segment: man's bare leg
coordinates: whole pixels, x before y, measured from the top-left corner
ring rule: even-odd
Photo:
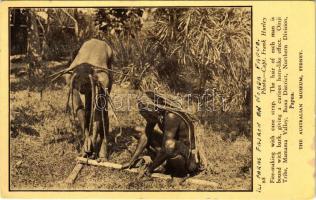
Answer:
[[[105,121],[101,121],[100,126],[101,127],[99,132],[101,147],[100,145],[99,157],[99,161],[104,162],[102,161],[107,161],[109,156],[108,147],[109,129],[109,120],[108,113],[107,111],[103,111],[103,120]],[[104,123],[104,127],[103,125]]]
[[[89,121],[86,120],[86,117],[89,112],[87,114],[86,112],[81,99],[80,94],[78,90],[74,88],[73,91],[73,97],[74,111],[77,117],[83,134],[85,138],[83,148],[83,156],[86,157],[90,154],[92,153],[92,145],[90,137],[89,139],[89,134],[88,127]]]
[[[101,85],[101,91],[100,91],[103,96],[103,98],[96,97],[98,98],[95,99],[98,99],[98,103],[102,109],[98,111],[99,115],[98,117],[100,122],[100,126],[98,127],[101,127],[99,133],[101,141],[101,145],[99,153],[99,161],[107,161],[108,159],[109,154],[108,149],[109,126],[108,107],[108,101],[107,96],[110,92],[112,84],[112,82],[109,74],[104,72],[98,72],[97,75],[98,80]]]
[[[95,122],[95,126],[97,130],[96,134],[94,134],[95,145],[97,146],[98,150],[98,154],[97,154],[99,158],[98,161],[102,161],[103,162],[108,160],[109,153],[108,150],[109,127],[109,119],[107,110],[108,108],[108,103],[105,94],[105,92],[101,89],[98,94],[102,94],[102,97],[97,97],[97,106]]]

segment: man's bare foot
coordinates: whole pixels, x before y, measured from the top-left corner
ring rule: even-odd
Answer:
[[[83,151],[87,153],[88,154],[93,151],[93,148],[91,147],[93,147],[91,138],[90,137],[86,137],[83,145]]]
[[[151,174],[151,173],[147,167],[143,167],[145,168],[140,168],[138,177],[137,178],[138,180],[142,180],[145,181],[150,180],[152,179]]]
[[[108,159],[104,157],[99,157],[97,160],[97,162],[104,162],[108,161]]]
[[[180,183],[180,185],[184,185],[185,181],[189,178],[190,178],[190,174],[187,174],[185,177],[181,178],[179,185]]]
[[[93,152],[89,157],[89,159],[95,160],[96,158],[97,160],[97,157],[95,153]]]
[[[82,155],[81,156],[84,158],[89,158],[91,154],[91,152],[84,152],[80,154]]]

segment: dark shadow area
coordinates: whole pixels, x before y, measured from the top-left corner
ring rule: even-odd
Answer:
[[[14,82],[10,82],[10,92],[16,92],[28,89],[29,85],[30,85],[30,81],[27,80],[23,78],[19,79],[19,80]]]
[[[245,116],[245,114],[244,113],[222,112],[209,112],[207,113],[206,113],[202,116],[200,116],[201,123],[205,125],[206,128],[210,128],[212,130],[221,134],[222,139],[226,141],[226,140],[235,141],[238,137],[243,135],[247,137],[249,139],[251,139],[252,135],[251,128],[251,120],[249,116]]]
[[[33,128],[28,126],[18,125],[13,125],[11,124],[10,136],[13,138],[16,138],[20,133],[21,132],[26,133],[27,135],[39,137],[40,135],[38,131]]]
[[[15,92],[25,90],[40,92],[44,90],[58,90],[66,84],[65,78],[61,77],[54,81],[55,82],[50,82],[50,78],[49,76],[68,67],[68,62],[65,61],[63,64],[61,64],[54,66],[50,67],[44,66],[46,64],[41,64],[41,67],[34,70],[34,72],[29,69],[28,68],[25,63],[20,63],[22,67],[14,67],[14,68],[10,70],[10,74],[14,77],[15,81],[13,81],[10,76],[10,91]],[[17,63],[13,64],[16,65]]]
[[[39,123],[43,120],[43,116],[30,115],[29,113],[31,113],[31,109],[27,107],[23,106],[21,108],[17,108],[14,112],[14,116],[12,115],[11,114],[10,121],[10,136],[13,137],[13,138],[18,136],[21,132],[31,136],[36,136],[36,137],[40,136],[39,132],[32,127],[34,125]]]

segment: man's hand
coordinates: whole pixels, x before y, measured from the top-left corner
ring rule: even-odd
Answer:
[[[151,174],[152,174],[149,169],[148,167],[144,167],[146,168],[141,168],[139,172],[139,174],[137,178],[137,179],[141,179],[145,178],[146,179],[150,179],[151,178]]]

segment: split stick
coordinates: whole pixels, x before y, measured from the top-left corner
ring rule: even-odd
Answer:
[[[77,158],[78,163],[83,164],[98,166],[101,166],[116,169],[122,169],[122,165],[120,164],[113,163],[109,162],[98,162],[95,160],[91,160],[86,158],[78,157]],[[188,178],[184,181],[193,184],[201,185],[205,186],[218,187],[219,184],[217,183],[205,180],[202,180],[194,178]],[[166,180],[176,180],[180,181],[184,179],[172,177],[169,175],[158,173],[153,173],[152,172],[151,177],[156,178],[160,178]],[[125,169],[123,170],[131,172],[135,173],[138,173],[138,170],[135,168],[131,168],[133,169]]]

